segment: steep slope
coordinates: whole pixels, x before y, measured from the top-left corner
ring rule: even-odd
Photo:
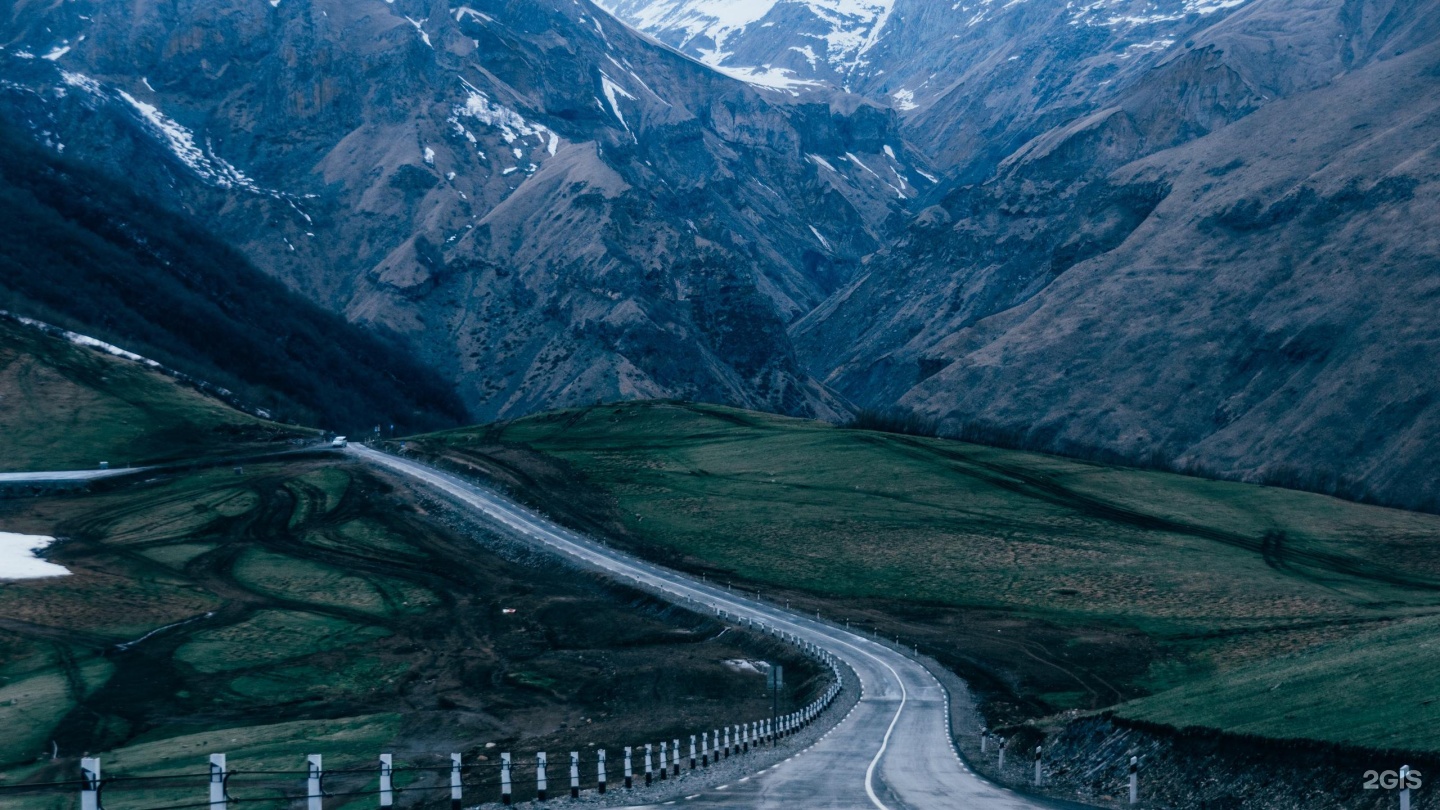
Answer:
[[[258,449],[286,449],[285,440],[312,435],[312,431],[292,429],[245,414],[146,364],[68,341],[64,337],[0,316],[0,449],[0,472],[94,469],[101,460],[115,467],[234,453]]]
[[[384,423],[412,429],[463,422],[466,413],[450,387],[432,371],[414,363],[399,342],[369,334],[290,292],[201,227],[138,196],[122,182],[56,157],[0,126],[0,282],[0,309],[50,322],[113,343],[228,391],[229,397],[279,419],[349,430]]]
[[[601,398],[678,395],[821,416],[841,414],[846,406],[803,374],[788,344],[784,326],[850,279],[859,257],[875,249],[898,223],[924,175],[910,172],[893,113],[871,106],[775,106],[746,87],[628,30],[589,4],[548,0],[454,4],[418,0],[260,4],[240,0],[170,6],[118,0],[83,0],[58,6],[17,6],[8,20],[4,103],[10,114],[66,153],[128,169],[145,190],[187,206],[271,274],[352,319],[388,326],[412,339],[426,358],[459,382],[466,402],[481,417]]]
[[[1433,238],[1440,166],[1433,148],[1440,123],[1440,9],[1433,1],[1336,7],[1299,0],[1264,0],[1213,28],[1110,108],[1037,138],[1008,158],[985,185],[959,188],[924,214],[895,251],[872,261],[866,275],[795,327],[818,372],[855,400],[880,407],[892,401],[942,421],[945,427],[1066,452],[1101,452],[1251,480],[1271,480],[1413,507],[1440,508],[1440,487],[1427,470],[1436,418],[1434,298],[1440,247]]]

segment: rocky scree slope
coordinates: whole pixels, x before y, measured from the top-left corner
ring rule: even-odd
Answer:
[[[9,10],[0,62],[0,106],[57,151],[126,174],[142,192],[183,208],[233,242],[262,269],[352,320],[388,327],[410,339],[427,361],[455,380],[475,417],[485,419],[600,399],[673,395],[829,418],[845,414],[847,405],[803,373],[789,344],[785,326],[852,279],[860,257],[879,247],[902,222],[926,172],[904,147],[893,112],[871,105],[774,105],[750,89],[621,26],[593,5],[555,0],[453,4],[423,0],[147,4],[125,0],[81,0],[56,6],[18,5]]]

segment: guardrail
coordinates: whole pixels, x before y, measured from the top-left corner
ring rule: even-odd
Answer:
[[[605,795],[613,774],[627,791],[642,790],[690,771],[697,771],[768,746],[773,747],[815,722],[843,691],[839,661],[820,650],[805,650],[831,668],[836,680],[816,699],[799,710],[776,717],[690,733],[686,753],[680,739],[624,747],[618,766],[607,759],[607,751],[569,751],[568,766],[550,763],[547,752],[535,752],[532,759],[517,759],[509,752],[501,752],[497,761],[484,754],[467,763],[459,752],[450,754],[448,765],[396,765],[392,754],[381,754],[374,765],[325,770],[321,754],[307,755],[305,769],[292,771],[231,769],[226,753],[209,754],[209,771],[177,774],[104,776],[100,758],[83,758],[77,779],[0,785],[0,805],[13,796],[72,793],[77,799],[79,810],[107,810],[105,800],[118,792],[141,793],[147,799],[158,791],[175,797],[174,803],[129,805],[109,810],[231,810],[231,805],[291,804],[304,800],[307,810],[324,810],[327,800],[373,796],[380,808],[393,808],[398,794],[426,792],[449,796],[452,810],[459,810],[467,797],[473,802],[498,801],[507,806],[525,796],[543,802],[551,798],[551,783],[567,785],[572,801],[591,789]],[[183,791],[195,798],[188,800],[176,795]]]

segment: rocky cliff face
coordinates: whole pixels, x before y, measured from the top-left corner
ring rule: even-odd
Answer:
[[[785,326],[849,280],[860,257],[877,248],[899,221],[924,174],[912,170],[892,112],[864,104],[841,113],[824,104],[775,106],[744,86],[638,36],[593,6],[568,2],[256,2],[237,0],[156,5],[125,0],[84,0],[55,6],[13,8],[3,54],[4,106],[56,148],[128,175],[143,190],[203,217],[271,273],[332,308],[408,335],[427,360],[456,378],[476,417],[487,418],[603,398],[680,395],[829,418],[845,406],[799,370]]]

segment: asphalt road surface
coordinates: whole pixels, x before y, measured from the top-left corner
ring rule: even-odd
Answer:
[[[948,695],[938,681],[918,663],[886,646],[774,606],[745,598],[618,551],[562,527],[499,494],[424,465],[351,444],[349,453],[418,481],[509,528],[587,566],[667,592],[677,603],[695,602],[789,632],[822,647],[851,666],[861,682],[862,698],[848,717],[810,749],[759,774],[669,804],[711,808],[889,810],[1008,810],[1050,808],[1056,805],[1021,796],[980,779],[962,763],[948,735]]]
[[[37,484],[82,482],[140,472],[151,468],[145,467],[135,468],[96,469],[63,471],[27,472],[14,472],[0,473],[0,484],[13,483],[33,483]]]

